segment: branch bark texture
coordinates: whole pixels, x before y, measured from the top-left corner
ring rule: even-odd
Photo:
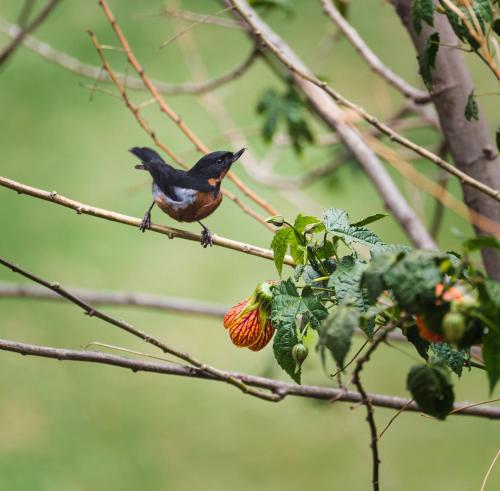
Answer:
[[[444,15],[434,15],[434,28],[425,24],[419,36],[415,31],[410,18],[411,0],[392,0],[395,7],[414,44],[419,55],[423,52],[426,41],[433,32],[439,32],[441,45],[439,49],[435,68],[432,72],[433,82],[432,98],[439,117],[443,133],[447,141],[448,147],[457,168],[479,181],[494,189],[500,189],[500,160],[495,149],[487,123],[482,114],[477,121],[467,121],[464,116],[464,111],[468,97],[474,88],[471,76],[458,49],[446,47],[457,45],[457,38]],[[468,207],[500,224],[500,203],[462,181],[464,200]],[[487,273],[496,280],[500,280],[500,251],[489,249],[483,249],[483,259]],[[480,233],[476,227],[476,233]]]

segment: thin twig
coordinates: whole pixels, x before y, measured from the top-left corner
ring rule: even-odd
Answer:
[[[346,98],[329,86],[327,82],[322,81],[309,72],[297,66],[273,41],[263,34],[264,23],[250,6],[246,0],[225,0],[229,4],[234,6],[236,10],[249,25],[254,36],[260,40],[276,57],[287,68],[294,74],[320,88],[339,104],[351,109],[363,119],[386,135],[393,141],[408,148],[442,168],[459,179],[462,183],[467,184],[500,202],[500,190],[495,189],[471,177],[432,152],[408,139],[394,130],[358,105]]]
[[[0,176],[0,185],[13,190],[21,194],[25,194],[40,199],[75,210],[79,214],[84,214],[124,224],[135,227],[139,227],[141,222],[139,218],[129,216],[108,210],[91,206],[63,196],[54,191],[51,192],[22,184],[13,180]],[[273,256],[272,251],[266,249],[236,241],[215,235],[213,235],[213,244],[248,254],[272,260]],[[152,224],[151,231],[165,235],[172,239],[177,238],[198,242],[202,239],[200,234],[190,232],[170,227]],[[293,259],[289,256],[285,256],[285,263],[289,265],[294,265]]]
[[[24,355],[30,355],[61,360],[68,360],[104,364],[130,369],[135,372],[146,372],[172,375],[209,380],[222,381],[191,366],[182,366],[128,358],[101,352],[72,350],[48,347],[0,339],[0,350],[15,352]],[[337,397],[339,401],[354,403],[361,403],[361,397],[358,392],[335,388],[307,385],[299,385],[262,377],[234,372],[227,372],[230,376],[241,381],[249,386],[266,389],[281,396],[281,400],[287,396],[295,396],[320,400],[329,401]],[[367,395],[374,406],[397,410],[406,407],[406,411],[419,413],[421,411],[415,403],[400,397],[368,393]],[[496,420],[500,420],[500,407],[490,406],[480,406],[456,414],[464,416],[473,416]]]
[[[143,68],[132,51],[129,43],[107,3],[105,0],[98,0],[101,7],[125,53],[128,61],[142,80],[144,84],[151,94],[157,101],[160,110],[170,118],[193,144],[196,149],[202,153],[207,154],[209,150],[173,109],[167,104],[146,74]],[[234,173],[230,171],[227,176],[247,197],[253,201],[270,215],[275,215],[279,214],[273,207],[241,181]]]
[[[258,50],[252,49],[248,56],[239,65],[216,77],[195,83],[191,81],[179,84],[169,84],[162,81],[151,79],[152,83],[157,89],[159,93],[171,95],[194,94],[200,94],[214,90],[242,76],[253,64],[258,54]],[[74,73],[99,81],[108,83],[113,82],[108,74],[98,67],[82,62],[62,51],[57,50],[48,44],[39,40],[27,34],[22,41],[23,45],[46,60]],[[139,77],[127,76],[123,73],[116,73],[118,79],[126,88],[142,91],[146,90],[143,82]],[[18,26],[10,23],[0,17],[0,31],[14,39],[22,29]]]
[[[0,53],[0,66],[7,61],[7,60],[21,44],[25,36],[34,30],[44,21],[59,2],[61,0],[48,0],[46,4],[42,8],[36,17],[28,24],[25,27],[21,28],[15,37],[11,41]]]
[[[249,387],[242,381],[233,377],[226,372],[213,367],[199,361],[187,353],[178,350],[166,344],[148,333],[138,329],[131,324],[123,320],[118,319],[95,308],[89,304],[62,287],[56,282],[50,282],[18,266],[4,258],[0,257],[0,263],[14,272],[19,274],[53,291],[84,310],[89,317],[96,317],[112,325],[121,329],[168,354],[172,355],[184,361],[202,371],[212,376],[238,388],[243,392],[250,395],[267,400],[275,401],[281,398],[278,394],[264,392]]]
[[[412,86],[386,66],[363,40],[356,30],[337,9],[331,0],[320,0],[324,11],[335,24],[345,37],[373,70],[406,97],[411,99],[418,103],[424,103],[429,102],[431,98],[429,94]]]
[[[480,491],[484,491],[486,486],[487,481],[492,470],[496,462],[500,455],[500,449],[499,449],[493,459],[484,477],[481,487]]]
[[[360,374],[365,363],[369,361],[370,357],[380,344],[386,339],[387,335],[395,326],[391,326],[380,329],[380,334],[376,335],[369,349],[362,356],[357,359],[355,368],[352,377],[352,381],[357,388],[362,398],[361,401],[366,407],[367,415],[367,420],[370,428],[371,438],[370,446],[372,451],[372,483],[374,491],[379,491],[379,476],[380,462],[378,447],[378,435],[374,415],[373,404],[366,392],[361,382]]]
[[[392,416],[387,424],[378,436],[379,441],[383,435],[397,418],[406,408],[407,407],[403,407],[399,410]],[[414,400],[412,399],[408,401],[408,405],[414,402]]]
[[[161,14],[166,16],[173,17],[189,21],[200,21],[203,19],[203,23],[209,24],[216,25],[221,27],[239,29],[244,29],[245,27],[243,23],[239,22],[229,19],[207,15],[182,9],[174,9],[164,8]]]

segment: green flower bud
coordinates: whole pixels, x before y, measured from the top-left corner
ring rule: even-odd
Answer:
[[[307,357],[309,351],[307,347],[303,344],[299,343],[292,347],[292,356],[296,364],[295,373],[297,373],[300,369],[303,363]]]
[[[266,219],[265,221],[274,225],[277,227],[282,227],[285,222],[285,220],[283,216],[277,215],[278,216],[273,216]]]
[[[451,311],[446,314],[443,319],[443,329],[445,340],[449,343],[457,345],[462,339],[465,331],[465,320],[464,316],[460,313]]]

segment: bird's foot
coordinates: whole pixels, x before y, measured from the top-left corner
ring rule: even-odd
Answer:
[[[212,235],[208,229],[204,227],[201,233],[201,245],[205,248],[208,246],[212,247],[213,243],[212,239]]]
[[[140,227],[140,231],[144,233],[146,230],[151,228],[151,213],[149,212],[147,212],[142,220],[139,229]]]

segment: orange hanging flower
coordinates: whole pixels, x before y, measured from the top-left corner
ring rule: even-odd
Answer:
[[[439,343],[445,340],[443,336],[432,331],[428,329],[426,325],[422,316],[416,314],[416,323],[419,333],[420,338],[430,342]]]
[[[254,351],[258,351],[264,348],[274,335],[274,330],[271,325],[269,318],[271,311],[271,304],[272,296],[270,282],[263,282],[258,285],[252,296],[234,305],[226,314],[224,318],[224,327],[229,330],[230,337],[233,343],[239,347],[246,347]]]

